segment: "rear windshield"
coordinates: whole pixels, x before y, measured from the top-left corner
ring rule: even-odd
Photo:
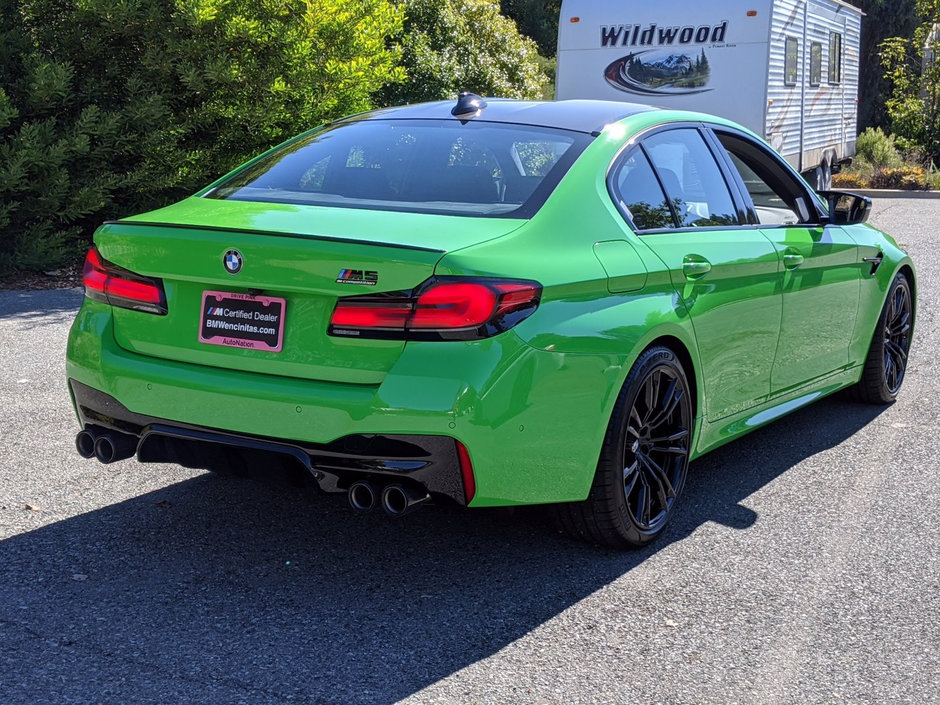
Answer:
[[[204,197],[220,199],[479,216],[530,217],[540,206],[590,140],[590,135],[562,130],[496,123],[425,120],[363,120],[326,127],[285,145],[211,189]]]

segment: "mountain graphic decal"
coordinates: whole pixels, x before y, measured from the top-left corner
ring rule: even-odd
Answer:
[[[604,72],[605,78],[608,83],[619,90],[642,95],[687,95],[713,90],[706,87],[709,82],[711,74],[710,65],[704,50],[694,56],[685,54],[643,51],[632,53],[618,59],[607,66]]]

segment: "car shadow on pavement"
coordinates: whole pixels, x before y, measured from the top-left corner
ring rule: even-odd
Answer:
[[[395,522],[378,515],[354,516],[340,498],[207,474],[110,506],[0,541],[0,700],[4,702],[391,702],[403,698],[492,655],[711,521],[745,530],[760,518],[740,502],[803,460],[841,442],[871,422],[881,410],[836,400],[824,401],[694,462],[680,514],[658,543],[641,551],[623,552],[584,545],[555,533],[538,510],[464,510],[432,507]],[[125,463],[116,472],[146,472],[146,467]]]

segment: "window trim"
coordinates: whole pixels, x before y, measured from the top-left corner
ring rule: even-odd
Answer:
[[[675,234],[698,232],[722,231],[730,229],[753,229],[760,226],[756,223],[756,217],[749,214],[747,202],[740,192],[741,186],[735,170],[729,167],[727,157],[715,145],[717,141],[711,131],[715,125],[697,122],[677,122],[671,124],[652,127],[634,136],[612,159],[605,178],[608,194],[614,206],[634,234],[640,237],[647,235],[668,233]],[[655,166],[642,146],[644,140],[653,135],[679,129],[693,129],[698,132],[715,162],[723,178],[738,217],[738,223],[709,226],[691,226],[679,227],[678,216],[668,198],[664,184]],[[668,228],[640,229],[633,220],[628,208],[616,188],[616,177],[625,161],[638,150],[641,150],[653,171],[665,199],[673,214],[673,221],[676,227]]]
[[[792,36],[786,36],[784,46],[784,85],[794,87],[799,84],[800,44],[799,39]],[[789,64],[790,60],[790,45],[796,46],[793,56],[794,64],[792,70]]]
[[[815,191],[809,188],[802,176],[787,162],[778,155],[768,146],[750,135],[732,127],[723,125],[707,125],[706,129],[721,148],[720,160],[731,173],[734,180],[745,201],[748,214],[748,220],[752,227],[768,230],[797,227],[812,228],[826,227],[829,216],[829,211]],[[723,133],[742,141],[761,152],[775,164],[783,172],[791,177],[799,187],[800,191],[798,195],[803,196],[808,208],[812,210],[811,216],[815,213],[815,219],[811,217],[811,222],[792,225],[760,224],[754,203],[737,169],[726,153],[727,149],[721,142],[719,135]]]

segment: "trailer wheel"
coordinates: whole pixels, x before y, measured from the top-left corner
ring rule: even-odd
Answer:
[[[830,162],[825,158],[818,167],[815,168],[815,187],[818,192],[828,191],[832,189],[832,170]]]

